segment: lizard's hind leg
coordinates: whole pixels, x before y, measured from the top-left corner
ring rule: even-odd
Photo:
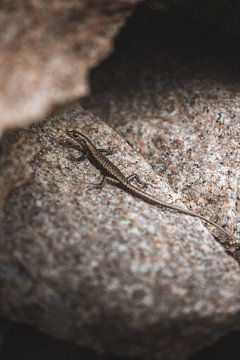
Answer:
[[[103,176],[101,181],[97,184],[94,185],[95,188],[102,189],[106,183],[107,179],[106,176]]]
[[[147,188],[149,184],[146,184],[148,183],[142,181],[137,174],[133,174],[127,177],[127,178],[129,182],[131,182],[135,181],[139,184],[143,186],[142,187],[143,189],[147,189]]]

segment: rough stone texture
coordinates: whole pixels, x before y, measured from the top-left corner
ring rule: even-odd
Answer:
[[[88,71],[110,52],[112,44],[112,39],[124,22],[137,0],[73,0],[69,1],[59,0],[50,1],[40,0],[21,1],[17,0],[3,0],[0,5],[0,111],[1,115],[0,126],[0,133],[6,128],[22,125],[34,120],[40,119],[57,105],[63,105],[87,93],[88,89],[87,77]]]
[[[175,200],[176,196],[167,185],[166,180],[173,186],[186,205],[225,225],[238,236],[239,230],[239,133],[239,54],[236,50],[239,40],[205,30],[200,31],[192,24],[169,17],[163,18],[159,12],[151,12],[145,3],[142,8],[145,20],[142,24],[137,13],[118,40],[115,54],[96,71],[92,79],[93,96],[88,101],[89,109],[97,112],[145,156],[157,172],[166,178],[160,180],[135,153],[109,129],[79,109],[55,118],[56,124],[49,123],[35,128],[10,134],[0,143],[0,204],[2,225],[0,229],[0,313],[31,323],[54,335],[106,351],[157,359],[179,359],[215,340],[223,334],[239,327],[239,271],[234,261],[230,259],[196,220],[151,207],[108,185],[101,194],[96,190],[85,191],[100,174],[87,162],[76,167],[66,159],[69,150],[60,143],[62,129],[67,125],[83,127],[102,145],[118,146],[113,158],[129,174],[136,171],[147,181],[155,183],[156,188],[148,190],[167,201]],[[7,103],[8,118],[18,123],[39,118],[57,104],[65,103],[89,91],[85,74],[110,51],[112,39],[136,1],[100,1],[79,1],[46,3],[37,1],[27,3],[3,1],[0,15],[2,32],[0,71],[3,75],[1,101]],[[160,1],[160,9],[196,16],[229,31],[239,32],[237,2],[202,2]],[[72,359],[79,358],[112,360],[112,355],[101,355],[49,338],[47,347],[25,355],[24,359]],[[5,339],[11,323],[0,320],[0,344]],[[19,353],[4,352],[3,360],[18,359]],[[226,247],[238,257],[239,245],[226,243]],[[159,9],[159,2],[151,1],[151,8]],[[15,341],[10,336],[7,348],[11,349]],[[28,337],[30,346],[34,338]]]
[[[199,24],[169,16],[162,16],[151,10],[142,12],[140,7],[135,16],[131,19],[121,35],[116,41],[116,48],[114,54],[94,72],[91,78],[92,95],[85,102],[86,107],[100,116],[125,137],[127,141],[145,157],[157,173],[165,177],[185,204],[228,229],[235,237],[236,241],[232,242],[214,232],[219,240],[223,242],[225,247],[240,261],[240,96],[238,39],[207,29],[202,29]]]
[[[99,63],[111,50],[113,37],[125,21],[137,2],[144,7],[144,11],[148,8],[154,9],[159,16],[160,11],[176,12],[206,21],[227,31],[239,33],[240,0],[217,0],[206,2],[199,0],[150,0],[146,1],[136,0],[73,0],[69,1],[59,0],[50,1],[38,0],[31,0],[27,2],[15,0],[2,0],[0,6],[0,111],[1,115],[0,128],[0,134],[6,128],[20,126],[35,120],[39,120],[57,106],[61,106],[87,94],[89,90],[87,77],[89,70]]]
[[[11,188],[4,200],[0,241],[0,313],[4,316],[33,324],[48,333],[99,350],[126,356],[151,359],[183,359],[194,351],[214,341],[225,333],[240,327],[240,290],[239,286],[240,270],[238,265],[215,240],[199,220],[151,206],[113,186],[108,185],[101,191],[92,185],[100,181],[100,173],[88,161],[75,165],[67,158],[73,151],[66,144],[65,130],[69,128],[82,129],[99,147],[116,149],[112,159],[128,176],[136,171],[142,179],[153,184],[148,191],[164,200],[179,204],[166,181],[155,174],[139,155],[106,125],[100,122],[77,106],[56,115],[40,125],[4,136],[1,142],[0,175],[2,184],[8,183]]]

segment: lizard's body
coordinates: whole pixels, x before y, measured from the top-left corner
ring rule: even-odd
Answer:
[[[87,136],[77,131],[68,131],[67,134],[79,145],[79,149],[84,155],[74,160],[82,160],[87,157],[101,172],[104,177],[100,185],[101,188],[107,179],[113,182],[118,186],[134,196],[139,198],[150,204],[160,207],[164,207],[178,212],[187,215],[198,218],[214,226],[230,238],[233,239],[232,235],[230,234],[219,225],[212,221],[199,214],[193,212],[170,204],[157,199],[144,191],[133,185],[129,179],[131,177],[136,179],[140,183],[138,176],[134,175],[130,177],[126,177],[119,168],[115,165],[108,159],[104,153],[109,153],[107,150],[97,149]]]

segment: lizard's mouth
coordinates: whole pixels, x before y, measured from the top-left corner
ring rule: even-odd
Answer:
[[[78,132],[74,130],[66,130],[66,133],[68,136],[69,137],[82,148],[83,151],[85,143],[85,141],[84,140]]]

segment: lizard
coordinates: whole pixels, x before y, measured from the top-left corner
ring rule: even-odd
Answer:
[[[79,131],[73,130],[67,130],[67,134],[73,141],[74,139],[75,146],[82,154],[79,158],[71,157],[70,159],[74,161],[81,161],[87,158],[98,169],[99,169],[103,177],[100,183],[95,186],[101,189],[107,181],[116,185],[132,195],[152,205],[169,209],[193,217],[198,218],[203,221],[210,224],[218,229],[233,241],[235,241],[232,235],[221,226],[200,214],[182,208],[160,200],[149,194],[145,191],[133,185],[132,182],[135,181],[142,185],[144,184],[140,179],[136,173],[127,177],[123,173],[116,165],[107,158],[107,155],[111,155],[112,151],[105,149],[98,149],[87,136]]]

